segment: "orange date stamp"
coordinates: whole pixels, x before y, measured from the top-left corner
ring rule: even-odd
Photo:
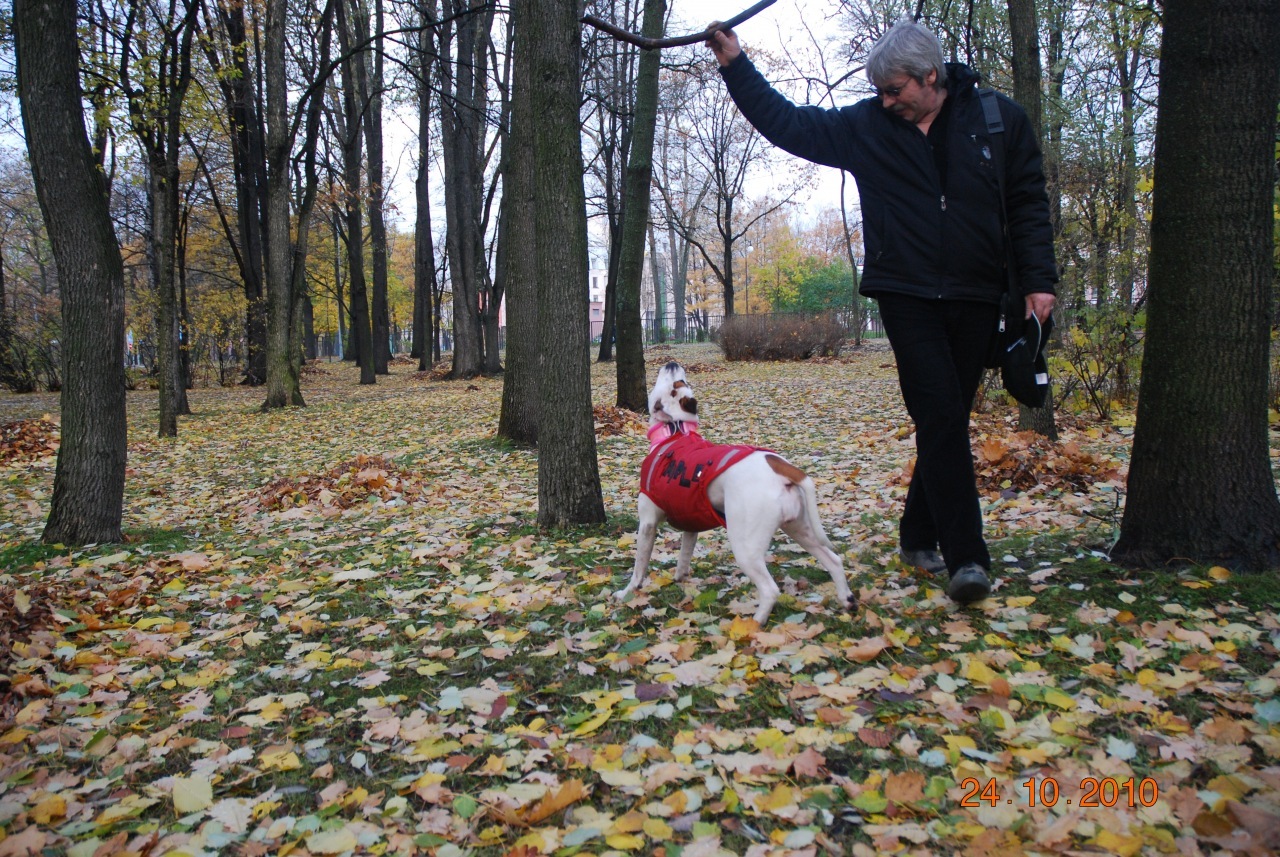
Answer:
[[[1109,807],[1153,807],[1159,799],[1159,785],[1153,778],[1099,778],[1086,777],[1078,783],[1079,797],[1065,799],[1065,804],[1086,808]],[[1001,803],[1014,804],[1012,797],[1004,797],[995,778],[989,778],[985,782],[970,776],[959,784],[964,793],[959,805],[968,808],[979,808],[985,804],[994,807]],[[1029,806],[1053,807],[1058,804],[1062,790],[1056,777],[1031,778],[1021,783],[1021,792],[1026,794]]]

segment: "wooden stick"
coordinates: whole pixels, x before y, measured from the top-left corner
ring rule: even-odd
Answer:
[[[649,38],[629,32],[592,15],[584,15],[581,21],[607,33],[617,39],[637,46],[645,50],[650,50],[694,44],[705,41],[716,31],[728,31],[774,4],[777,0],[762,0],[726,22],[720,23],[701,32],[684,36],[657,39]]]

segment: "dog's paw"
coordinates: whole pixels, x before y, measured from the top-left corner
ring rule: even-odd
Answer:
[[[624,588],[613,593],[612,598],[613,600],[624,604],[629,598],[631,594],[630,590]]]
[[[852,592],[847,596],[846,605],[849,611],[856,611],[859,606],[859,602],[857,594],[858,593]]]

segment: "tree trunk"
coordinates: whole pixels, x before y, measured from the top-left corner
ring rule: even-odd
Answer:
[[[486,76],[482,52],[476,50],[485,37],[482,24],[492,19],[477,0],[449,0],[448,9],[455,18],[441,30],[445,46],[440,52],[440,70],[442,81],[442,136],[445,172],[446,238],[453,287],[454,333],[452,378],[461,379],[479,376],[483,368],[480,295],[485,261],[481,221],[483,178],[484,111],[483,82]],[[450,40],[450,34],[456,37],[456,46]]]
[[[539,524],[544,527],[560,527],[605,521],[596,452],[590,378],[587,231],[580,130],[580,15],[577,0],[543,2],[530,20],[533,84],[535,205],[539,317],[539,337],[541,345],[539,452]]]
[[[177,204],[176,170],[163,161],[149,164],[148,175],[148,193],[151,215],[150,244],[151,278],[157,304],[156,323],[158,384],[158,436],[163,437],[176,437],[178,433],[179,348],[177,307],[173,275]]]
[[[376,374],[389,374],[390,344],[388,293],[387,231],[385,223],[384,202],[385,197],[382,116],[382,96],[384,85],[384,59],[382,54],[384,18],[381,0],[368,0],[376,6],[376,25],[371,62],[367,51],[361,50],[353,60],[367,150],[368,204],[372,270],[371,319],[374,369]],[[352,9],[356,33],[361,45],[369,41],[369,13],[364,0],[353,0]]]
[[[288,96],[285,59],[286,0],[268,0],[266,10],[265,45],[265,67],[267,106],[267,134],[266,138],[268,239],[267,271],[268,317],[266,397],[262,409],[267,410],[294,405],[303,407],[299,377],[294,373],[290,353],[292,326],[292,298],[291,243],[289,209],[289,161],[291,138],[288,117]]]
[[[75,545],[120,542],[127,443],[124,356],[125,349],[123,266],[108,207],[106,189],[87,138],[79,78],[79,50],[75,4],[50,0],[15,0],[13,14],[17,62],[17,80],[25,134],[35,186],[60,276],[62,302],[64,382],[61,392],[61,438],[49,516],[42,537],[46,543]]]
[[[1147,328],[1127,504],[1113,559],[1125,565],[1152,566],[1174,561],[1211,562],[1258,570],[1280,565],[1280,507],[1268,452],[1267,404],[1273,239],[1274,136],[1280,87],[1280,5],[1271,0],[1172,0],[1166,4],[1160,67]]]
[[[418,35],[418,163],[415,185],[416,208],[414,270],[415,276],[413,346],[415,355],[419,360],[419,371],[429,371],[433,362],[433,338],[432,301],[436,262],[430,210],[431,202],[429,167],[431,159],[430,151],[432,90],[430,83],[436,59],[430,31],[423,28]],[[419,23],[424,27],[435,19],[435,3],[418,5]]]
[[[666,311],[666,293],[663,281],[663,271],[659,259],[654,225],[651,220],[648,225],[647,232],[650,260],[651,277],[654,291],[654,342],[665,343],[666,339],[665,319]]]
[[[527,3],[513,4],[511,21],[514,33],[510,132],[504,150],[503,207],[507,208],[506,249],[504,256],[507,303],[506,364],[497,434],[516,443],[536,444],[538,440],[539,390],[540,361],[538,335],[538,306],[533,139],[534,118],[531,87],[531,63],[533,49]]]
[[[236,254],[245,294],[247,355],[243,383],[255,386],[266,382],[266,330],[267,302],[264,282],[266,165],[264,150],[264,130],[257,107],[257,90],[249,61],[250,53],[244,16],[245,4],[231,0],[220,0],[216,4],[217,15],[227,38],[227,62],[222,61],[209,40],[201,40],[223,93],[229,121],[233,171],[237,193],[237,222],[241,253]],[[235,73],[222,71],[227,64]],[[211,21],[205,26],[212,31]]]
[[[364,269],[363,246],[363,219],[361,207],[361,105],[357,96],[358,92],[356,65],[362,60],[352,52],[352,36],[349,23],[345,19],[344,2],[338,2],[338,26],[343,57],[341,75],[343,90],[343,118],[339,128],[341,140],[343,167],[343,200],[347,239],[347,253],[351,295],[351,311],[352,347],[360,369],[360,385],[376,384],[376,373],[372,324]]]
[[[1014,89],[1014,99],[1025,111],[1038,139],[1044,141],[1041,83],[1041,62],[1038,38],[1038,28],[1035,0],[1007,0],[1013,49],[1012,58]],[[1019,404],[1019,430],[1034,432],[1053,440],[1058,438],[1051,394],[1042,408],[1033,408]]]
[[[650,190],[653,170],[652,159],[656,127],[660,62],[660,51],[652,50],[641,53],[636,82],[636,96],[631,143],[625,181],[621,246],[616,307],[617,355],[617,407],[647,414],[647,388],[644,357],[644,339],[640,313],[640,300],[646,235],[650,211]],[[645,0],[642,35],[660,39],[663,30],[666,0]]]

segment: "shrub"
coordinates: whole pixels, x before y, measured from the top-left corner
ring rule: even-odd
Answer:
[[[817,356],[838,356],[848,333],[843,324],[831,313],[814,315],[793,314],[735,315],[726,320],[719,332],[719,344],[727,360],[755,361],[805,360]]]
[[[1141,363],[1143,317],[1121,308],[1090,309],[1079,312],[1074,326],[1066,330],[1059,341],[1051,344],[1049,357],[1050,371],[1058,388],[1055,397],[1060,407],[1065,406],[1078,413],[1092,409],[1100,420],[1109,420],[1114,406],[1131,404],[1136,392]]]

